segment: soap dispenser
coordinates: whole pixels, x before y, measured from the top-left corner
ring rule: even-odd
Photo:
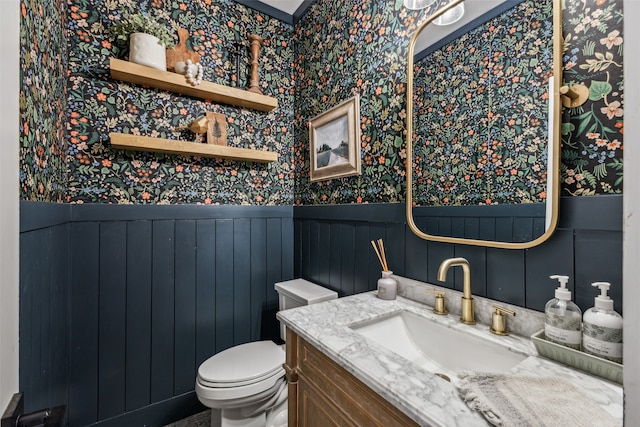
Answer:
[[[548,301],[545,307],[545,336],[547,340],[573,349],[580,350],[582,337],[581,332],[581,326],[582,314],[580,309],[576,304],[571,301],[571,292],[566,288],[569,278],[568,276],[557,275],[553,275],[549,278],[558,280],[560,285],[555,291],[555,298]]]
[[[583,348],[584,352],[618,363],[622,363],[622,354],[623,348],[622,339],[623,319],[621,315],[614,311],[613,306],[613,300],[606,294],[610,288],[610,283],[606,282],[596,282],[591,285],[600,288],[601,294],[595,298],[594,307],[589,309],[584,313],[583,332]]]

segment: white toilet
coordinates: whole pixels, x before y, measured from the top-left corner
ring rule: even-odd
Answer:
[[[195,389],[198,399],[207,407],[221,410],[221,421],[212,416],[212,426],[232,427],[283,427],[287,425],[287,387],[283,365],[285,361],[285,351],[283,346],[278,345],[271,341],[258,341],[235,346],[212,356],[199,366]],[[283,310],[316,303],[337,298],[337,293],[302,279],[296,279],[275,284],[275,288],[279,295],[279,310]],[[281,338],[285,340],[285,327],[281,324]]]

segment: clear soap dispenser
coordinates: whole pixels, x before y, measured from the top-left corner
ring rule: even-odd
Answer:
[[[580,309],[576,304],[571,301],[571,292],[566,288],[569,278],[568,276],[557,275],[553,275],[549,278],[558,280],[560,285],[555,291],[555,298],[548,301],[545,307],[545,336],[547,340],[578,350],[580,350],[582,338],[581,327],[582,314]]]
[[[584,352],[622,364],[622,353],[623,349],[622,338],[623,320],[622,316],[613,310],[613,300],[606,294],[610,288],[610,283],[606,282],[596,282],[591,285],[600,288],[601,294],[595,298],[594,307],[589,309],[584,313],[583,332],[583,348]]]

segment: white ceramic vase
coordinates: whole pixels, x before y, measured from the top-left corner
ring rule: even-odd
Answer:
[[[129,40],[129,61],[132,62],[161,70],[166,71],[166,47],[161,43],[157,37],[144,33],[131,33]]]

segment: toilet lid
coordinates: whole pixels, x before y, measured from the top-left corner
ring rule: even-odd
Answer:
[[[198,374],[201,380],[211,384],[218,384],[223,387],[228,386],[256,382],[273,375],[279,371],[283,370],[282,366],[285,361],[285,353],[282,348],[271,341],[259,341],[236,346],[223,351],[211,357],[201,364],[198,370]]]

